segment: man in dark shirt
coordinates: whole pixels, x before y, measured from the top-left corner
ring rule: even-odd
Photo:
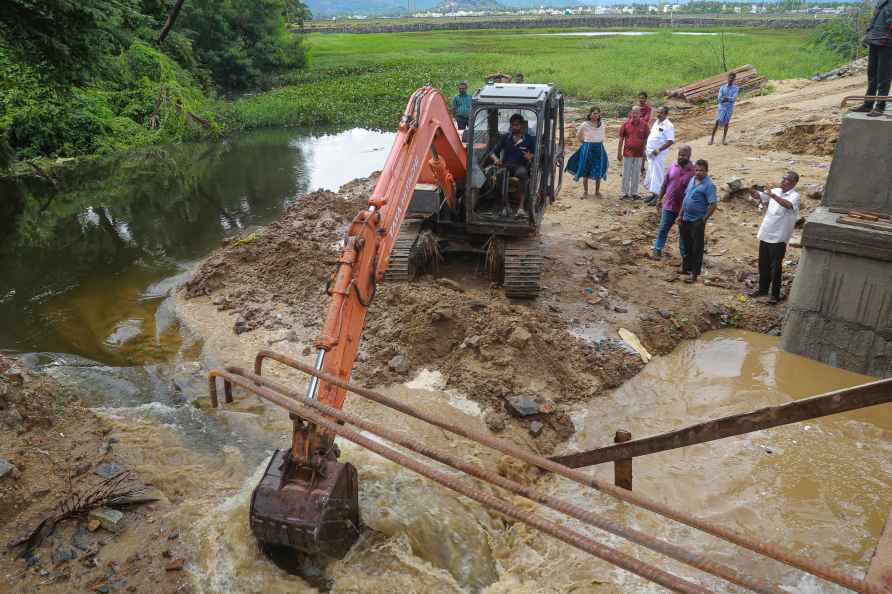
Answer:
[[[869,47],[868,64],[868,81],[867,96],[888,96],[890,89],[890,82],[892,82],[892,0],[877,0],[875,10],[863,40]],[[854,109],[855,112],[865,112],[872,117],[882,116],[886,108],[886,101],[880,101],[866,100],[862,105]]]
[[[527,131],[527,122],[520,114],[514,113],[510,119],[510,131],[503,136],[493,150],[492,157],[496,167],[505,167],[509,175],[518,178],[520,189],[525,193],[529,176],[529,171],[535,152],[535,139]],[[522,203],[517,213],[518,217],[526,216]],[[504,206],[502,216],[507,215],[507,206]]]

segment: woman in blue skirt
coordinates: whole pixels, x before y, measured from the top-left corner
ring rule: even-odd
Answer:
[[[607,180],[608,158],[604,147],[605,131],[605,126],[602,121],[600,108],[596,106],[591,108],[586,121],[576,130],[577,138],[580,142],[580,147],[572,156],[567,163],[566,170],[573,173],[575,182],[582,178],[584,191],[583,198],[588,197],[588,179],[595,179],[595,194],[596,198],[601,198],[600,187],[601,180]]]

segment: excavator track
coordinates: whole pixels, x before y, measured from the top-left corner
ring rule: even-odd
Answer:
[[[503,284],[506,296],[518,299],[532,299],[538,296],[540,289],[540,283],[543,266],[542,248],[539,240],[515,240],[508,243],[505,248],[504,259],[504,277]]]
[[[415,275],[414,250],[417,244],[421,227],[420,223],[405,222],[402,227],[391,252],[388,266],[383,275],[385,282],[406,282],[412,280]]]

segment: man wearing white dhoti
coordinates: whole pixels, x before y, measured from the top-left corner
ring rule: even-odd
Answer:
[[[651,128],[646,147],[647,171],[644,182],[650,192],[647,203],[656,202],[657,194],[661,191],[666,171],[666,163],[668,155],[668,149],[674,144],[675,138],[674,126],[668,118],[669,110],[667,106],[661,106],[657,111],[657,118]]]

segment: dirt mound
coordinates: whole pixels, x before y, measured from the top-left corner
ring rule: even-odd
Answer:
[[[572,434],[572,423],[559,410],[565,403],[587,399],[637,373],[642,364],[639,356],[615,340],[588,343],[569,334],[567,322],[539,301],[515,304],[506,299],[502,290],[477,277],[463,282],[428,275],[411,283],[380,284],[371,308],[354,376],[367,385],[403,382],[420,367],[442,371],[448,388],[458,389],[498,416],[509,412],[508,399],[523,396],[536,402],[541,412],[523,420],[524,425],[538,418],[559,437]],[[295,341],[304,341],[320,327],[328,299],[324,289],[335,265],[339,243],[351,219],[365,205],[375,178],[349,183],[339,194],[315,191],[292,205],[280,220],[248,237],[230,241],[200,266],[185,288],[186,298],[209,296],[218,310],[230,310],[236,315],[233,330],[236,334],[257,329],[288,330]],[[463,267],[473,272],[473,263]]]
[[[773,131],[771,139],[761,145],[764,148],[789,152],[795,154],[826,156],[833,155],[840,128],[839,124],[834,122],[808,122],[792,124]]]

